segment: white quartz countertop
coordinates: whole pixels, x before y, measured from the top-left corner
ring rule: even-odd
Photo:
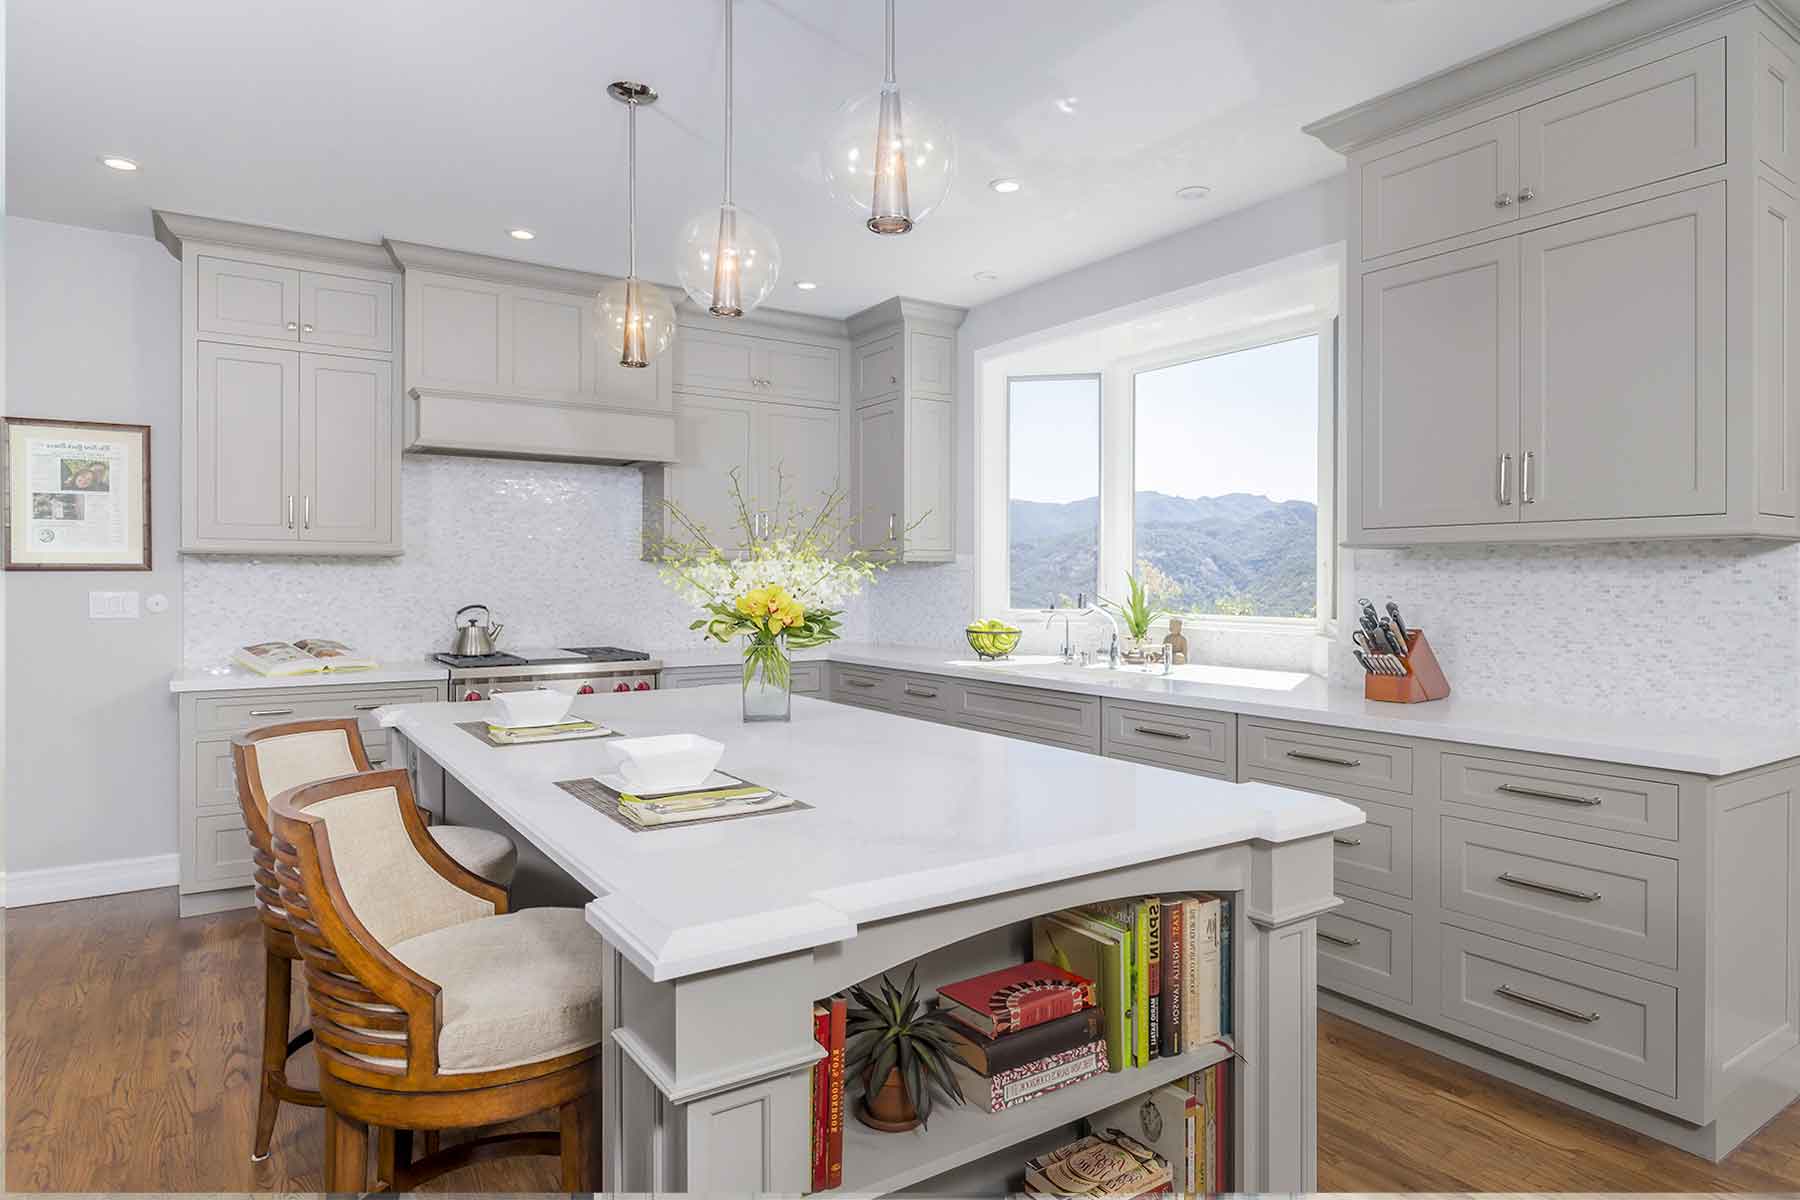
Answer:
[[[1253,672],[1238,673],[1239,679],[1281,684],[1268,687],[1174,679],[1134,672],[1055,664],[1034,665],[982,664],[968,654],[936,648],[838,643],[828,648],[831,661],[1046,688],[1114,698],[1207,709],[1350,729],[1597,760],[1713,776],[1729,775],[1800,755],[1800,722],[1765,727],[1708,720],[1701,714],[1679,720],[1616,715],[1605,711],[1497,703],[1455,693],[1444,700],[1410,705],[1367,701],[1359,690],[1333,687],[1318,676]]]
[[[360,686],[384,684],[426,682],[443,683],[447,678],[447,668],[436,662],[419,660],[384,663],[373,669],[316,673],[294,676],[264,676],[235,665],[216,665],[208,667],[184,667],[171,677],[168,690],[175,693],[275,689],[302,687]]]
[[[488,703],[402,705],[379,710],[379,718],[440,765],[593,894],[588,921],[647,976],[660,981],[853,938],[862,923],[1054,881],[1255,839],[1281,843],[1361,824],[1361,811],[1335,799],[1268,785],[1233,783],[796,696],[791,723],[743,724],[736,691],[716,688],[577,698],[574,711],[634,735],[692,731],[726,744],[721,769],[784,791],[812,807],[686,828],[634,833],[556,786],[557,781],[593,776],[611,765],[604,739],[492,748],[455,725],[490,715]]]

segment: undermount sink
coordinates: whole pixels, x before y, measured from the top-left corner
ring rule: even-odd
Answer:
[[[1186,664],[1174,666],[1165,674],[1160,664],[1140,665],[1134,664],[1111,667],[1105,662],[1090,664],[1090,669],[1108,670],[1194,683],[1265,690],[1288,691],[1299,686],[1309,678],[1305,673],[1199,664]]]

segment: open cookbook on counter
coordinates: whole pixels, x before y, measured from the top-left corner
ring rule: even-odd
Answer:
[[[344,643],[324,638],[303,638],[292,642],[270,641],[240,647],[233,655],[234,662],[261,675],[276,677],[373,669],[378,665],[377,661],[360,653]]]

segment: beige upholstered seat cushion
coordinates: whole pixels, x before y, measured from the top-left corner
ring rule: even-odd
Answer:
[[[255,743],[255,763],[265,797],[271,800],[285,790],[322,780],[355,773],[358,769],[349,747],[347,735],[341,729],[308,731],[261,739]]]
[[[478,827],[441,825],[429,827],[430,836],[446,854],[468,870],[484,879],[504,887],[510,885],[516,868],[516,849],[511,839],[499,833]]]
[[[323,820],[337,878],[352,912],[379,944],[389,947],[411,938],[494,914],[493,904],[450,883],[417,851],[401,817],[396,789],[390,786],[339,795],[310,805],[305,812]]]
[[[440,986],[442,1023],[438,1045],[439,1069],[446,1073],[484,1071],[542,1061],[595,1045],[603,1038],[601,968],[604,942],[586,923],[582,909],[536,908],[465,923],[394,944],[388,948],[402,963]]]

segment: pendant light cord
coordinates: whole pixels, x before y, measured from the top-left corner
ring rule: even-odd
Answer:
[[[637,100],[628,100],[628,239],[629,243],[628,262],[628,277],[636,278],[636,204],[635,185]]]
[[[724,49],[725,62],[723,75],[725,96],[724,152],[724,203],[729,206],[732,202],[733,124],[734,92],[733,75],[734,54],[733,49],[733,0],[723,0],[725,12]]]
[[[886,0],[886,46],[885,83],[890,84],[896,83],[895,56],[895,0]]]

